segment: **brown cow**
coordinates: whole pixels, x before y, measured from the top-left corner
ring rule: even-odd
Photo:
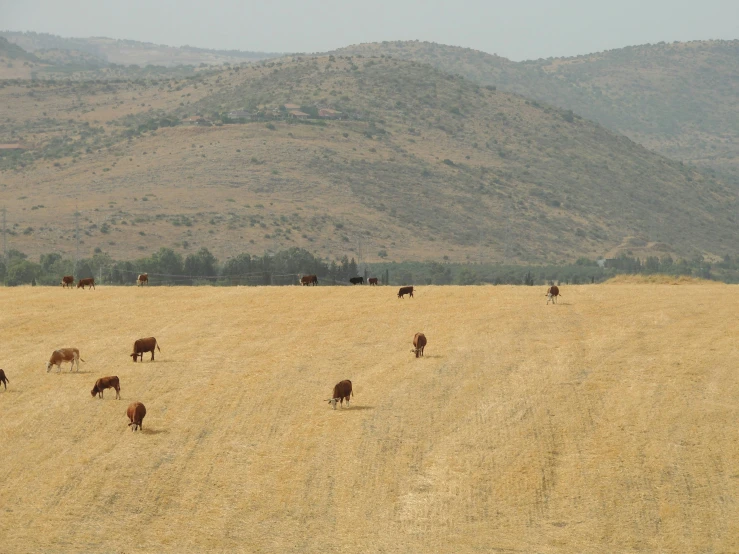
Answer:
[[[94,278],[84,278],[86,279],[81,279],[78,281],[77,288],[83,288],[84,291],[85,286],[89,286],[89,287],[94,289],[95,285]]]
[[[305,275],[300,277],[300,282],[302,286],[312,285],[314,286],[318,285],[318,280],[316,275]]]
[[[420,356],[423,356],[424,348],[427,343],[427,339],[423,333],[416,333],[413,339],[413,343],[414,349],[410,351],[415,353],[417,358]]]
[[[108,388],[114,388],[116,392],[116,399],[120,399],[120,391],[119,378],[116,376],[110,376],[108,377],[104,377],[97,380],[91,392],[92,396],[98,395],[102,400],[103,396],[103,391]]]
[[[133,353],[129,355],[133,358],[134,363],[140,355],[142,363],[143,361],[143,356],[145,352],[151,352],[151,361],[154,361],[154,354],[155,348],[161,352],[157,340],[153,337],[149,337],[136,340],[133,346]]]
[[[547,299],[547,306],[550,300],[555,304],[557,303],[556,300],[558,296],[561,296],[559,289],[556,285],[551,285],[553,286],[550,286],[546,293]]]
[[[71,289],[74,283],[74,278],[71,274],[70,276],[63,276],[61,283],[60,283],[62,287],[66,287]]]
[[[409,294],[410,297],[413,297],[413,286],[406,286],[400,288],[398,294],[398,298],[404,298],[404,294]]]
[[[0,384],[1,382],[4,386],[6,391],[7,389],[7,383],[9,383],[9,380],[6,375],[3,369],[0,369]]]
[[[372,277],[368,279],[368,282],[370,286],[374,286],[378,285],[378,278],[374,277]]]
[[[353,396],[352,384],[350,380],[343,380],[335,385],[333,391],[332,398],[328,400],[328,403],[332,405],[334,410],[338,401],[343,409],[343,400],[346,399],[347,407],[349,407],[350,396]]]
[[[137,286],[143,286],[144,284],[148,284],[148,275],[149,274],[146,273],[138,275],[137,282]]]
[[[54,351],[51,356],[49,362],[47,362],[47,371],[48,373],[53,365],[57,365],[59,373],[61,370],[61,366],[62,362],[71,362],[70,372],[74,369],[75,361],[77,365],[77,371],[79,371],[79,364],[80,360],[84,362],[85,360],[81,359],[78,348],[63,348]]]
[[[136,431],[138,427],[138,429],[143,429],[142,422],[146,414],[146,408],[142,403],[138,402],[134,402],[129,405],[126,414],[130,421],[128,426],[132,426],[132,431]]]

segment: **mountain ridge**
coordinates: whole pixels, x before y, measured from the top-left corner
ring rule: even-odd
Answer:
[[[17,231],[13,240],[36,249],[69,249],[74,197],[84,205],[87,245],[109,250],[116,259],[139,257],[141,249],[175,246],[181,250],[206,246],[223,259],[234,251],[264,251],[299,246],[325,257],[363,252],[377,261],[380,251],[390,260],[469,259],[548,263],[631,251],[652,243],[660,254],[721,256],[735,252],[736,193],[719,179],[653,153],[628,139],[567,111],[455,77],[418,62],[338,56],[293,58],[213,71],[185,79],[17,83],[0,90],[8,123],[0,143],[22,138],[35,147],[6,161],[4,177],[7,189],[25,187],[24,200],[9,199]],[[58,211],[64,230],[48,224],[44,209],[32,209],[61,186]],[[232,110],[245,110],[254,119],[237,125],[227,117]],[[341,120],[319,119],[319,107],[342,113]],[[289,113],[286,104],[299,106],[304,115]]]

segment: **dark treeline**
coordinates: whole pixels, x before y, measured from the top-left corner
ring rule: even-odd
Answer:
[[[356,261],[345,256],[332,262],[323,261],[304,249],[293,248],[276,253],[256,256],[245,253],[229,259],[222,263],[206,248],[201,248],[198,252],[184,256],[168,248],[160,248],[157,252],[148,257],[130,261],[117,261],[104,252],[97,252],[90,258],[79,260],[75,266],[74,261],[55,253],[41,255],[38,263],[32,261],[23,253],[16,250],[9,250],[6,260],[0,260],[0,279],[8,286],[16,286],[25,284],[58,285],[63,275],[73,275],[75,279],[93,277],[103,283],[119,285],[134,284],[139,273],[149,273],[151,285],[194,285],[203,284],[226,285],[291,285],[297,283],[297,276],[301,274],[317,274],[322,280],[322,284],[341,283],[358,274]]]
[[[365,265],[360,269],[354,258],[343,257],[332,261],[323,260],[302,248],[294,248],[260,256],[244,253],[220,262],[206,247],[185,257],[169,248],[161,248],[151,256],[131,261],[119,261],[98,250],[92,257],[79,260],[76,264],[57,253],[43,254],[36,263],[19,250],[9,250],[5,259],[0,259],[0,279],[6,286],[31,285],[58,285],[63,275],[72,275],[77,278],[95,277],[101,284],[134,285],[139,273],[148,273],[150,285],[296,285],[299,275],[316,274],[320,285],[346,284],[351,276],[378,277],[383,284],[400,285],[464,285],[487,284],[538,285],[550,283],[583,284],[601,282],[617,274],[665,274],[677,276],[691,276],[739,284],[739,257],[726,256],[719,262],[709,263],[701,257],[675,260],[669,256],[641,259],[623,255],[615,259],[595,261],[583,258],[572,264],[558,265],[529,265],[470,264],[427,262],[391,262]]]

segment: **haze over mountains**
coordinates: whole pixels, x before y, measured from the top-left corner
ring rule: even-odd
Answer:
[[[437,259],[549,262],[626,253],[720,256],[736,252],[737,186],[731,179],[736,163],[736,42],[646,46],[572,59],[516,63],[480,52],[413,41],[352,46],[329,55],[285,57],[248,66],[197,68],[185,79],[152,70],[146,79],[111,77],[111,67],[70,72],[71,82],[41,82],[46,74],[58,78],[60,64],[35,74],[37,81],[7,83],[1,91],[0,117],[6,122],[0,142],[26,141],[34,146],[18,164],[5,165],[3,201],[12,205],[17,230],[33,229],[12,239],[23,249],[42,252],[69,247],[74,197],[87,209],[86,245],[131,256],[153,244],[181,248],[207,246],[219,255],[251,249],[257,252],[298,245],[326,256],[355,252],[360,241],[371,255],[384,251],[390,259]],[[286,114],[285,103],[309,112],[324,107],[340,111],[344,120],[298,119]],[[37,199],[54,193],[64,198],[53,226]],[[196,114],[217,125],[170,126]],[[226,114],[240,108],[256,116],[232,125]],[[667,159],[607,129],[606,125],[676,160]],[[7,191],[17,185],[32,193],[9,199]],[[211,62],[223,63],[215,51],[205,51]],[[679,163],[680,158],[705,168],[701,170]],[[602,127],[579,116],[601,121]]]

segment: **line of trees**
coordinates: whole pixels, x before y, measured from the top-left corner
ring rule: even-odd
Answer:
[[[0,258],[0,281],[8,286],[31,285],[58,285],[62,276],[71,274],[76,278],[94,277],[104,283],[119,285],[134,285],[138,273],[149,273],[151,284],[178,285],[295,285],[299,274],[316,274],[321,284],[347,283],[349,279],[358,275],[380,277],[382,282],[395,285],[460,285],[491,284],[534,285],[550,283],[584,284],[602,281],[618,274],[653,274],[684,275],[739,284],[739,256],[726,256],[718,262],[710,263],[700,256],[689,259],[675,260],[670,256],[641,259],[624,255],[607,261],[582,258],[573,264],[538,266],[425,262],[387,262],[368,265],[360,270],[354,258],[343,257],[332,261],[324,260],[301,248],[292,248],[272,254],[254,255],[244,252],[221,263],[206,247],[186,256],[164,247],[150,256],[131,261],[118,261],[99,250],[91,257],[75,262],[56,253],[43,254],[36,263],[19,250],[10,250],[4,260]]]
[[[122,285],[135,283],[138,273],[147,273],[151,274],[150,283],[157,284],[277,285],[296,284],[298,274],[316,274],[325,282],[345,282],[359,273],[356,261],[345,256],[329,263],[298,247],[260,256],[244,253],[229,259],[222,263],[205,247],[190,255],[183,256],[171,249],[163,247],[150,256],[132,261],[116,261],[104,252],[97,252],[90,258],[79,260],[75,267],[74,261],[55,253],[41,255],[38,263],[32,261],[23,253],[17,250],[9,250],[6,260],[0,260],[0,280],[8,286],[16,286],[25,284],[40,285],[58,285],[63,275],[72,275],[76,278],[94,277],[104,283]]]

